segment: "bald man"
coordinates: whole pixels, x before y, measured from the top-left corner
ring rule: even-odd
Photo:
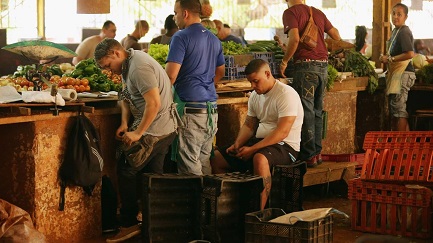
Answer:
[[[149,25],[147,21],[143,20],[139,20],[136,24],[133,32],[122,39],[120,43],[125,49],[129,49],[132,48],[135,50],[142,50],[144,49],[140,43],[137,42],[148,33],[149,29]]]

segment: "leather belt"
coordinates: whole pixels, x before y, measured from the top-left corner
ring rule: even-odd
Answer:
[[[206,108],[195,108],[185,107],[185,113],[200,114],[208,114],[208,109]],[[211,110],[211,114],[213,114],[217,113],[217,108],[212,108]]]
[[[302,60],[297,60],[296,59],[295,64],[297,64],[305,62],[328,62],[328,60],[315,60],[309,59],[306,59]]]

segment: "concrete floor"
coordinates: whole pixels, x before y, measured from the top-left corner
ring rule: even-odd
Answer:
[[[347,199],[347,187],[343,181],[331,183],[328,188],[324,185],[317,185],[304,188],[305,197],[303,205],[305,209],[322,208],[333,207],[351,216],[351,203],[349,199]],[[333,242],[338,243],[429,243],[433,242],[433,239],[425,240],[413,238],[365,233],[352,230],[350,218],[346,219],[345,217],[337,215],[333,217]],[[105,239],[113,236],[115,234],[107,234],[95,239],[85,241],[88,243],[100,243],[105,242]],[[141,238],[139,236],[124,242],[132,243],[141,242]]]

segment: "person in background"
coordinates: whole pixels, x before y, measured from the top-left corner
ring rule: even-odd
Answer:
[[[117,167],[119,191],[121,201],[120,218],[121,228],[119,233],[112,238],[107,239],[107,242],[120,242],[140,234],[140,225],[136,217],[139,211],[138,201],[141,197],[137,188],[137,182],[141,181],[138,177],[143,173],[163,173],[163,167],[165,156],[175,136],[177,127],[175,106],[173,100],[171,84],[167,74],[160,64],[145,52],[131,49],[126,50],[116,39],[107,38],[97,45],[95,52],[95,60],[101,68],[109,70],[117,74],[121,74],[124,87],[119,94],[121,113],[121,120],[120,125],[115,134],[115,138],[123,143],[125,147],[129,147],[135,142],[140,141],[144,146],[146,151],[151,151],[147,158],[142,161],[131,161],[123,155],[118,161]]]
[[[211,32],[216,35],[217,35],[217,31],[218,32],[215,24],[212,20],[206,19],[202,19],[201,22],[202,25]]]
[[[88,59],[89,58],[93,58],[96,46],[104,39],[107,38],[115,38],[116,34],[116,26],[112,21],[108,20],[103,24],[103,26],[99,35],[97,35],[91,36],[83,40],[78,46],[75,52],[76,52],[77,56],[72,59],[72,64],[75,65],[82,60]]]
[[[166,64],[166,71],[174,88],[177,108],[183,123],[178,132],[178,140],[173,143],[172,147],[173,161],[177,161],[179,173],[189,173],[199,175],[211,173],[210,158],[213,147],[213,140],[217,130],[217,122],[218,118],[216,101],[217,97],[215,85],[225,74],[225,62],[221,43],[216,36],[205,28],[200,21],[201,3],[197,0],[176,0],[174,7],[174,19],[180,30],[173,35],[171,42]]]
[[[396,131],[409,131],[408,117],[408,113],[406,110],[406,104],[409,90],[413,85],[416,79],[415,70],[412,64],[411,60],[415,55],[413,47],[413,36],[411,31],[405,23],[408,17],[408,7],[398,2],[392,9],[392,22],[395,27],[390,38],[387,42],[387,53],[379,58],[381,62],[388,65],[388,72],[386,78],[386,94],[388,95],[389,109],[391,120],[391,130]]]
[[[356,26],[355,29],[355,50],[363,54],[365,54],[365,50],[367,46],[366,40],[367,36],[367,30],[365,26]]]
[[[165,34],[161,35],[156,37],[151,40],[150,44],[170,44],[171,37],[179,30],[173,18],[174,16],[175,15],[171,14],[167,16],[164,24]]]
[[[416,39],[414,42],[414,49],[415,53],[422,54],[422,55],[427,56],[431,55],[431,53],[430,48],[427,47],[422,39]]]
[[[229,35],[233,35],[231,34],[232,32],[231,27],[227,24],[223,24],[225,32],[226,31]],[[244,38],[242,32],[243,34],[243,30],[240,30],[241,34],[241,36],[237,37],[242,41],[242,45],[245,46],[247,45],[247,41]]]
[[[140,20],[135,24],[135,28],[133,32],[122,39],[120,43],[126,49],[132,48],[135,50],[142,50],[144,49],[140,43],[137,42],[148,33],[149,29],[149,25],[147,21],[145,20]]]
[[[225,42],[232,41],[236,43],[244,45],[243,41],[239,38],[235,36],[230,33],[231,32],[230,28],[224,28],[224,24],[219,20],[215,19],[212,21],[215,23],[217,31],[217,37],[221,40],[219,41]]]
[[[325,45],[324,36],[325,31],[333,40],[341,40],[339,32],[331,23],[323,12],[318,9],[312,7],[312,11],[315,24],[318,26],[319,36],[317,40],[317,46],[311,50],[300,43],[300,37],[307,25],[310,15],[310,7],[304,4],[302,0],[287,0],[289,8],[284,11],[282,19],[283,19],[284,33],[288,34],[288,39],[285,53],[280,66],[280,76],[286,77],[284,73],[287,67],[288,61],[293,57],[294,64],[293,77],[293,87],[298,93],[301,99],[304,110],[304,116],[301,139],[301,147],[298,159],[302,161],[306,161],[308,167],[314,167],[322,162],[321,153],[322,148],[323,112],[323,102],[325,89],[327,81],[328,53]]]
[[[215,151],[215,155],[211,162],[213,173],[224,173],[236,171],[244,172],[249,171],[264,178],[264,190],[261,194],[261,209],[263,210],[268,199],[271,187],[271,169],[273,165],[287,164],[291,164],[295,162],[300,149],[301,133],[301,129],[303,121],[303,110],[300,98],[296,91],[291,87],[282,83],[274,78],[272,74],[268,63],[261,59],[254,59],[245,68],[246,77],[254,90],[248,100],[248,112],[244,123],[233,145],[225,147]]]

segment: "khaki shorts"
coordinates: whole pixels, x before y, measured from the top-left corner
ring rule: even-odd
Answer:
[[[402,76],[401,85],[401,89],[400,94],[390,94],[388,98],[389,103],[390,115],[394,117],[403,118],[408,118],[409,116],[407,111],[406,110],[406,104],[408,97],[408,93],[410,89],[414,84],[416,77],[414,72],[407,72],[405,71]]]

